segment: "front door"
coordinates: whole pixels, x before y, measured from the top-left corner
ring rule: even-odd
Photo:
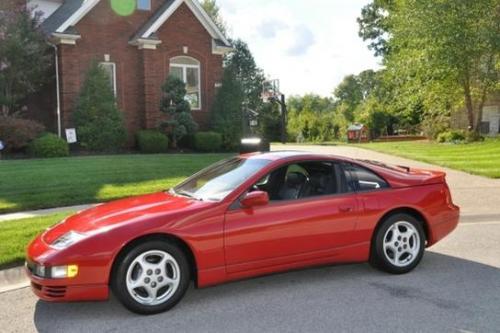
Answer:
[[[268,191],[271,201],[267,206],[248,208],[234,207],[227,212],[225,222],[225,248],[227,271],[233,273],[251,270],[331,256],[336,248],[348,245],[352,242],[358,210],[355,194],[345,193],[346,187],[342,172],[335,172],[336,166],[331,162],[306,162],[287,166],[271,173],[251,189]]]

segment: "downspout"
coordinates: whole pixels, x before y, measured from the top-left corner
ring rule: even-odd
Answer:
[[[61,110],[60,95],[60,84],[59,71],[58,50],[57,45],[51,43],[47,41],[47,42],[54,50],[55,67],[56,81],[56,98],[57,108],[56,112],[57,116],[57,127],[58,135],[61,139],[62,135]]]

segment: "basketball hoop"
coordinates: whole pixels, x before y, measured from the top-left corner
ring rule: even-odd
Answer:
[[[278,98],[280,94],[280,84],[279,80],[275,79],[274,80],[270,80],[266,81],[263,83],[263,87],[261,95],[261,99],[265,102],[268,102],[274,100]]]

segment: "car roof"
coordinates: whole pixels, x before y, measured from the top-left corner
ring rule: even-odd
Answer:
[[[301,151],[287,150],[282,151],[277,151],[261,153],[253,153],[241,155],[242,158],[249,159],[262,159],[274,161],[283,160],[298,160],[315,159],[313,160],[322,159],[331,160],[350,161],[351,159],[345,157],[328,154],[316,153]]]

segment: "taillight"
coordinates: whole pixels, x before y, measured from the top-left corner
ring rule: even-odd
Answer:
[[[444,185],[444,192],[446,199],[446,203],[450,205],[453,205],[453,202],[450,189],[448,185],[445,180]]]

